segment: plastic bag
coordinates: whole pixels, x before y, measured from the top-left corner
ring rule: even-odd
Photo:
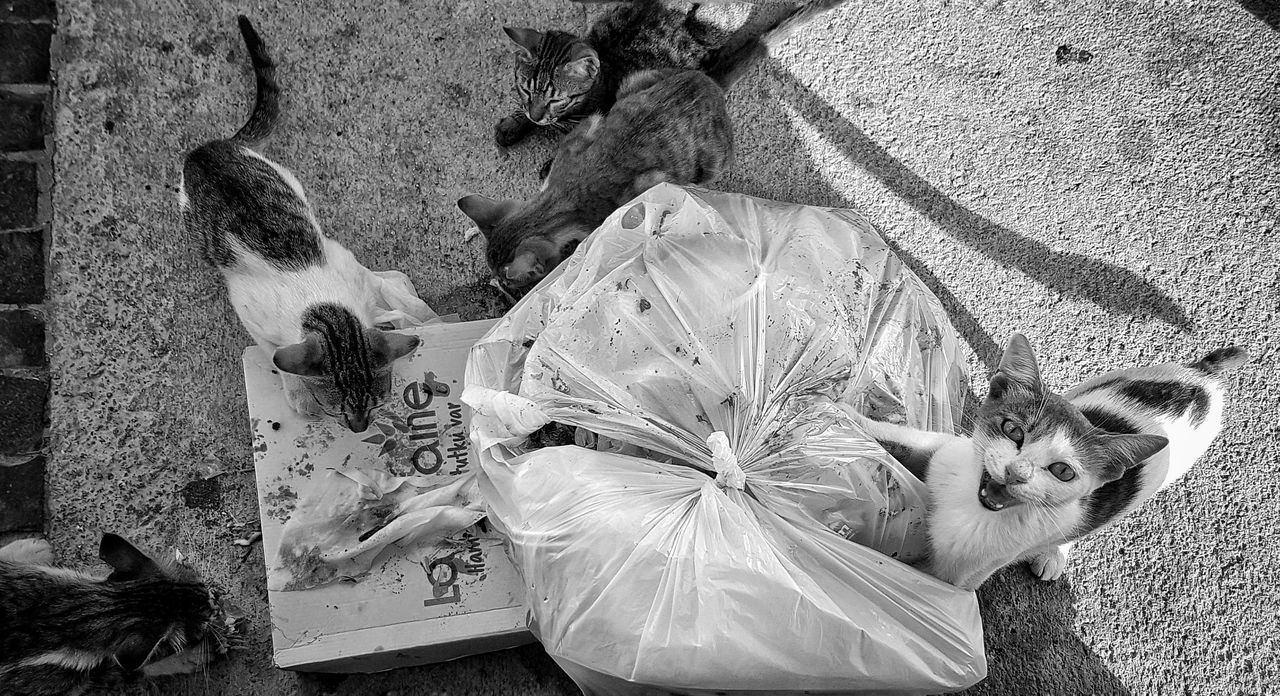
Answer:
[[[439,321],[448,321],[451,317],[441,317],[420,298],[407,275],[398,271],[370,271],[370,281],[375,285],[375,295],[378,299],[375,306],[376,312],[373,318],[374,325],[387,325],[395,329],[411,328]]]
[[[958,342],[938,303],[855,212],[814,208],[660,185],[620,209],[471,351],[464,399],[476,409],[471,431],[481,453],[481,489],[527,583],[534,632],[586,693],[648,693],[651,688],[688,693],[931,693],[973,685],[986,674],[975,596],[892,559],[914,560],[924,552],[925,486],[864,435],[847,413],[848,405],[921,428],[948,430],[958,421],[966,378]],[[570,446],[527,451],[523,433],[553,420],[625,445],[608,452]]]
[[[275,591],[305,590],[340,580],[359,580],[385,552],[396,550],[405,555],[415,549],[426,555],[445,539],[477,522],[486,515],[472,475],[460,476],[451,484],[439,487],[437,478],[417,476],[398,477],[374,468],[331,469],[314,478],[285,526],[278,553],[268,570],[268,588]]]

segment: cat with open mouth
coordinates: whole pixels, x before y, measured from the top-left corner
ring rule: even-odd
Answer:
[[[1036,577],[1053,581],[1062,574],[1071,542],[1110,524],[1139,507],[1158,490],[1181,477],[1202,454],[1220,431],[1225,391],[1224,373],[1247,361],[1246,349],[1235,346],[1218,349],[1187,365],[1175,363],[1113,371],[1093,378],[1060,396],[1044,386],[1032,348],[1025,337],[1015,333],[1004,352],[969,437],[922,431],[858,416],[868,434],[928,485],[930,496],[929,529],[931,555],[924,569],[944,581],[974,590],[999,569],[1018,560],[1027,561]]]

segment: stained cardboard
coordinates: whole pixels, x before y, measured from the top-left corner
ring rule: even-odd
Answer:
[[[393,551],[376,561],[368,575],[357,582],[338,582],[306,591],[269,591],[275,662],[280,668],[324,672],[369,672],[442,661],[529,643],[521,579],[505,553],[503,538],[482,523],[451,537],[449,546],[425,558],[407,558]],[[469,410],[460,401],[468,349],[496,322],[484,321],[433,325],[404,331],[423,338],[417,352],[395,363],[390,401],[378,412],[368,430],[356,435],[337,423],[303,420],[288,407],[279,377],[265,352],[255,345],[245,350],[244,365],[265,553],[269,567],[279,551],[282,531],[310,477],[332,467],[381,467],[398,476],[419,475],[439,477],[442,486],[475,469],[478,461],[468,439]]]

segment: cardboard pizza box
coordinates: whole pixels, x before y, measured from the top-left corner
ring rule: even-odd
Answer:
[[[325,672],[370,672],[447,660],[516,646],[533,640],[528,632],[522,581],[504,550],[504,539],[482,522],[450,538],[448,547],[419,558],[405,557],[393,549],[384,554],[358,582],[342,581],[305,590],[269,591],[275,664],[284,669]],[[243,360],[251,425],[264,550],[269,569],[278,555],[283,529],[311,478],[333,467],[380,467],[397,476],[419,475],[437,477],[444,486],[479,465],[468,437],[469,410],[460,402],[468,350],[496,321],[435,324],[405,331],[423,338],[417,352],[395,363],[390,401],[374,416],[369,429],[356,435],[337,423],[302,420],[288,407],[280,378],[266,353],[256,346],[246,349]]]

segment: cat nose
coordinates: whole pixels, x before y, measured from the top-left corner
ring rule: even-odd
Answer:
[[[369,421],[369,416],[367,415],[353,416],[349,415],[345,416],[346,424],[349,429],[354,433],[361,433],[368,429]]]
[[[1024,472],[1019,469],[1008,469],[1006,472],[1005,481],[1005,485],[1012,485],[1026,483],[1028,479]]]

